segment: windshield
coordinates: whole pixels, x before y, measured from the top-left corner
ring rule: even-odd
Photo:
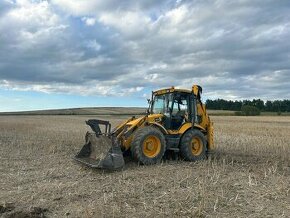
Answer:
[[[169,113],[169,108],[171,107],[172,101],[172,94],[170,93],[167,94],[159,95],[154,96],[153,102],[152,105],[152,113],[155,114],[164,114]]]

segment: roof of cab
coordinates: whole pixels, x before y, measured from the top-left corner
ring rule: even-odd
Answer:
[[[169,88],[167,88],[154,91],[153,90],[153,94],[158,95],[164,94],[167,93],[177,92],[192,93],[192,90],[184,89],[180,89],[173,87]]]

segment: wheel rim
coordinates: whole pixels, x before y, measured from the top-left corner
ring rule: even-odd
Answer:
[[[191,142],[191,151],[194,156],[197,156],[201,154],[203,149],[203,143],[201,139],[197,137],[194,137]]]
[[[144,140],[143,145],[143,154],[147,157],[151,158],[155,157],[160,153],[161,147],[161,143],[159,138],[155,136],[151,135],[153,136],[149,136]]]

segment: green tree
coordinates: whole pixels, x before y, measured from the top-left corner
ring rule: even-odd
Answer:
[[[255,116],[260,115],[260,111],[257,107],[248,105],[243,105],[241,109],[241,111],[242,115],[249,116]]]

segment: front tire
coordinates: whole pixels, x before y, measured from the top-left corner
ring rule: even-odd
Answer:
[[[185,160],[190,161],[196,161],[206,159],[206,139],[203,133],[200,131],[196,129],[194,129],[186,132],[182,138],[180,148],[181,155]]]
[[[156,163],[160,162],[165,152],[166,146],[165,138],[162,132],[158,129],[154,127],[150,126],[146,126],[136,131],[131,147],[131,153],[133,158],[140,163],[146,165],[156,164]]]

